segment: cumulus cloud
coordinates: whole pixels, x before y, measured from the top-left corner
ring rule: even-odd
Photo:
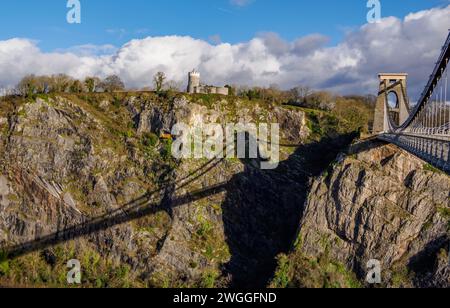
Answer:
[[[91,52],[109,50],[111,46],[96,47],[89,45],[52,53],[42,52],[34,41],[17,38],[0,42],[0,86],[14,85],[23,76],[30,73],[43,74],[66,73],[77,78],[83,78],[88,75],[106,76],[110,74],[119,74],[129,87],[143,87],[151,84],[152,76],[158,71],[163,71],[172,79],[178,81],[186,81],[187,72],[195,68],[199,70],[205,83],[221,85],[228,84],[267,86],[273,84],[286,88],[298,85],[306,85],[318,89],[329,89],[343,94],[356,93],[375,93],[377,89],[377,72],[409,72],[409,88],[412,99],[416,98],[424,86],[437,58],[450,26],[450,6],[410,14],[403,19],[392,17],[385,18],[379,24],[367,24],[351,32],[337,45],[330,47],[328,38],[320,34],[314,34],[288,42],[275,33],[262,33],[249,41],[236,44],[222,43],[218,41],[214,44],[201,40],[185,36],[150,37],[131,41],[110,54]]]

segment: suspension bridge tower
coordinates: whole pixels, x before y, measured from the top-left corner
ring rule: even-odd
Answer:
[[[393,123],[398,126],[408,119],[410,111],[409,100],[407,94],[407,80],[408,74],[404,73],[381,73],[379,76],[379,89],[377,101],[376,103],[375,114],[373,129],[373,133],[377,134],[390,131],[390,123]],[[393,102],[388,99],[392,97],[396,98]],[[389,121],[389,116],[392,121]]]

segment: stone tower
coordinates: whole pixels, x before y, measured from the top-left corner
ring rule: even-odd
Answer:
[[[409,105],[407,93],[407,74],[403,73],[399,74],[384,74],[379,74],[379,91],[375,109],[375,115],[373,127],[373,133],[377,134],[389,131],[388,116],[391,116],[397,126],[403,124],[407,119],[409,115]],[[395,93],[397,100],[395,107],[388,107],[388,97],[390,93]]]
[[[198,88],[200,87],[200,73],[198,72],[194,69],[193,71],[189,73],[188,78],[188,87],[187,92],[191,94],[196,93]]]

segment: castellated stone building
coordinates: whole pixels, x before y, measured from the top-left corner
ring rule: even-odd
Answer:
[[[226,87],[218,87],[214,86],[204,85],[200,83],[200,73],[195,70],[194,70],[188,74],[188,85],[187,92],[190,94],[212,94],[229,95],[229,89]]]

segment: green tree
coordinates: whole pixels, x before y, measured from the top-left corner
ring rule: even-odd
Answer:
[[[96,91],[98,86],[101,84],[101,80],[99,78],[95,77],[86,77],[86,80],[85,78],[84,82],[85,87],[89,93],[92,93]]]
[[[70,87],[70,92],[73,93],[82,93],[84,90],[83,84],[78,80],[74,80]]]

